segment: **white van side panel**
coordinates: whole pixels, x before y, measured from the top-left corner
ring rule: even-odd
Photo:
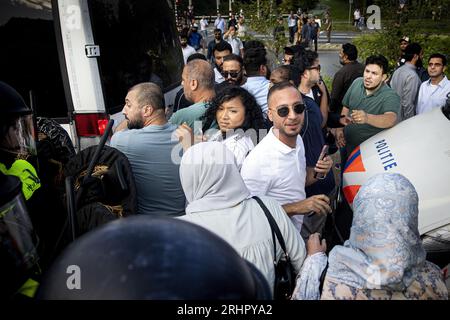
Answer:
[[[86,54],[86,45],[94,45],[94,42],[87,0],[61,0],[57,2],[60,15],[60,21],[64,51],[66,62],[70,88],[74,107],[74,113],[105,113],[105,105],[103,97],[99,72],[97,61],[95,57],[88,58]]]

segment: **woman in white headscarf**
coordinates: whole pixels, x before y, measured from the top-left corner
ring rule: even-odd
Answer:
[[[233,246],[240,255],[254,264],[264,274],[273,292],[274,276],[274,254],[272,234],[269,223],[263,211],[256,201],[252,199],[239,173],[233,153],[224,145],[218,142],[205,142],[191,146],[183,156],[180,167],[180,177],[182,186],[189,204],[186,209],[186,215],[179,218],[202,226],[220,236]],[[267,197],[260,197],[275,220],[282,234],[293,266],[298,274],[306,257],[305,243],[283,209],[275,200]],[[308,244],[308,255],[321,254],[325,251],[325,246],[321,245],[317,237]],[[278,242],[276,262],[282,257],[282,250]]]
[[[345,299],[384,300],[397,300],[448,299],[448,293],[439,268],[435,265],[425,260],[426,256],[418,229],[418,196],[414,187],[406,177],[396,173],[383,173],[372,177],[361,187],[354,201],[354,214],[350,237],[343,245],[334,247],[329,255],[329,264],[324,283],[321,299],[341,300]]]

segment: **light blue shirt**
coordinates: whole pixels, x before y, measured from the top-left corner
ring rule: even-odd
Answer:
[[[223,35],[225,32],[225,20],[222,18],[217,18],[215,21],[214,25],[216,28],[221,30]]]
[[[179,216],[184,214],[185,204],[185,197],[181,185],[179,174],[179,159],[172,159],[172,154],[179,157],[179,153],[175,152],[179,141],[171,138],[177,126],[167,123],[163,125],[150,125],[140,129],[135,129],[116,132],[111,139],[111,146],[123,152],[127,157],[131,165],[136,184],[138,205],[138,213],[159,216]]]
[[[417,114],[424,113],[430,111],[434,108],[440,107],[444,106],[446,101],[447,95],[450,91],[450,82],[445,75],[444,78],[436,85],[431,84],[431,80],[424,81],[420,86],[417,107]]]
[[[266,77],[260,76],[251,76],[253,77],[248,77],[246,83],[241,86],[254,96],[264,115],[267,116],[268,107],[267,100],[269,88],[270,81],[265,78]]]

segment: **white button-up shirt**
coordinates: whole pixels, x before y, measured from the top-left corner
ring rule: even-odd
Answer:
[[[241,171],[241,175],[246,185],[252,196],[268,196],[274,198],[282,205],[304,200],[306,197],[305,191],[306,173],[306,163],[304,145],[300,135],[297,136],[297,141],[296,148],[291,148],[279,140],[274,134],[272,128],[264,139],[261,140],[245,159]],[[296,215],[291,218],[299,232],[303,222],[303,215]]]
[[[215,82],[217,83],[221,83],[225,81],[225,79],[216,67],[214,69],[215,78]]]
[[[265,116],[267,115],[268,107],[267,103],[267,99],[269,88],[270,81],[265,78],[266,77],[260,76],[252,76],[248,77],[246,83],[242,87],[251,93],[255,98],[257,102]]]
[[[419,91],[417,107],[417,114],[419,114],[430,111],[434,108],[440,107],[444,106],[447,98],[446,96],[450,91],[450,82],[445,75],[444,78],[436,85],[431,84],[431,80],[424,81],[421,85]]]
[[[243,44],[241,40],[239,38],[235,37],[227,36],[229,37],[223,39],[228,42],[231,45],[232,49],[232,53],[237,55],[240,56],[241,56],[241,51],[239,50],[243,49]]]

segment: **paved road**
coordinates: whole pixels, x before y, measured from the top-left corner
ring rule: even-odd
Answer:
[[[342,44],[349,42],[351,42],[353,38],[359,35],[360,35],[360,33],[354,32],[346,32],[332,31],[331,34],[331,43]],[[326,37],[326,33],[322,30],[321,33],[319,37],[319,43],[326,43],[327,39]]]
[[[320,51],[319,49],[319,57],[321,68],[321,73],[322,75],[326,75],[330,77],[333,77],[336,72],[342,67],[339,62],[339,56],[337,51]]]
[[[319,38],[319,54],[320,62],[322,69],[322,74],[327,75],[333,77],[336,72],[340,68],[338,52],[340,46],[332,46],[335,50],[320,50],[321,47],[325,49],[326,38],[323,32]],[[356,32],[332,32],[331,41],[332,44],[343,44],[349,42],[351,42],[353,38],[360,34]],[[254,34],[254,38],[263,40],[272,37],[269,35]],[[213,39],[213,28],[209,27],[208,30],[208,42]],[[321,46],[320,44],[325,44]]]

